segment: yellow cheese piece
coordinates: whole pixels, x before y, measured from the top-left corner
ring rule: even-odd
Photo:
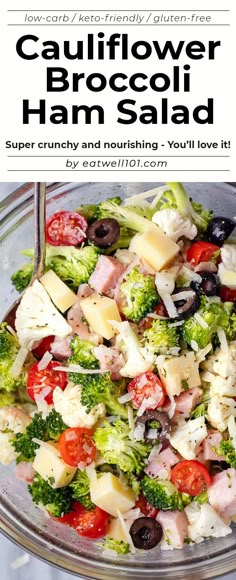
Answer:
[[[128,537],[128,532],[123,529],[120,522],[119,518],[113,518],[110,523],[108,529],[107,536],[108,536],[116,540],[125,542],[126,543],[128,542],[127,535]]]
[[[99,334],[104,338],[108,340],[112,338],[115,334],[115,330],[112,326],[108,321],[110,320],[114,320],[121,323],[121,320],[116,301],[112,299],[105,296],[101,296],[98,294],[94,293],[86,298],[82,300],[80,304],[84,315],[89,325],[95,333]]]
[[[195,356],[193,352],[189,352],[181,356],[169,358],[159,357],[157,365],[161,381],[165,387],[166,391],[169,396],[178,396],[183,391],[187,389],[185,388],[191,389],[201,384],[199,372],[199,364],[195,361]]]
[[[49,295],[51,299],[57,308],[63,313],[67,310],[74,304],[78,301],[78,296],[68,288],[66,284],[51,270],[47,271],[40,279],[40,281]]]
[[[123,486],[118,478],[109,472],[98,478],[99,479],[93,478],[90,482],[90,489],[91,499],[93,503],[110,514],[116,517],[118,509],[122,514],[132,508],[135,504],[135,497],[132,490]]]
[[[76,467],[73,467],[65,463],[62,458],[56,445],[52,442],[47,442],[40,446],[36,454],[33,464],[33,469],[40,474],[42,478],[48,482],[54,489],[67,486],[71,481],[77,469]]]
[[[164,233],[159,227],[153,228],[141,234],[136,234],[131,241],[129,248],[130,251],[138,255],[138,257],[144,259],[155,271],[159,271],[168,265],[175,257],[179,251],[179,246]]]

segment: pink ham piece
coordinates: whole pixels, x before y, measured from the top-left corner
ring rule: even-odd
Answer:
[[[65,339],[63,339],[56,337],[55,338],[51,345],[50,351],[54,358],[60,361],[64,360],[70,357],[72,353],[71,349],[70,349],[69,345],[72,339],[73,335],[71,335]]]
[[[88,284],[82,284],[79,288],[77,294],[78,296],[78,300],[72,307],[68,312],[67,317],[67,321],[70,326],[74,332],[82,339],[87,340],[91,342],[96,345],[102,342],[102,337],[91,331],[88,325],[84,320],[84,315],[81,308],[80,303],[82,299],[90,296],[93,292],[93,291]]]
[[[170,479],[171,473],[171,467],[178,463],[181,459],[179,455],[174,452],[173,448],[170,446],[159,453],[156,458],[152,459],[151,461],[144,470],[147,475],[151,478],[159,477],[162,479]]]
[[[175,407],[174,420],[184,419],[188,418],[195,407],[201,402],[203,393],[202,389],[198,387],[195,387],[187,391],[182,392],[179,396],[175,397],[175,402],[176,406]]]
[[[124,266],[116,259],[109,256],[101,255],[98,260],[95,269],[91,275],[89,279],[89,283],[91,287],[99,293],[104,294],[112,298],[114,294],[114,289],[120,277],[124,270]]]
[[[119,371],[123,367],[125,363],[122,356],[115,347],[108,347],[104,345],[100,345],[94,348],[94,355],[98,360],[100,364],[100,369],[104,372],[110,372],[112,381],[118,380],[122,378]]]
[[[181,512],[177,511],[164,511],[160,510],[157,515],[156,519],[162,527],[163,531],[163,537],[161,541],[160,547],[165,550],[176,549],[183,549],[185,539],[188,535],[188,520],[186,515],[184,511]]]
[[[34,480],[35,471],[32,466],[32,462],[28,462],[20,461],[16,466],[15,470],[15,474],[17,479],[25,482],[30,483]]]
[[[218,449],[220,442],[221,442],[223,438],[221,433],[217,431],[211,430],[213,431],[209,431],[209,433],[205,440],[202,442],[203,456],[204,460],[224,461],[224,456],[219,456],[214,450],[214,448]]]
[[[236,515],[236,471],[233,467],[226,470],[213,476],[211,485],[208,489],[208,493],[209,503],[221,516],[227,523]]]

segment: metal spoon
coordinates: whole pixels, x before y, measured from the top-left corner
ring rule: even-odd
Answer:
[[[42,276],[44,268],[45,256],[45,219],[46,211],[45,213],[46,199],[46,183],[42,182],[36,182],[34,190],[34,234],[35,232],[34,241],[34,265],[32,277],[28,287],[32,285],[34,281]],[[7,312],[4,317],[3,321],[13,328],[15,327],[15,318],[16,312],[24,292],[25,292],[25,289],[19,296]]]

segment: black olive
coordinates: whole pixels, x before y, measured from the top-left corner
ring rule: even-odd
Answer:
[[[133,522],[130,529],[130,534],[133,541],[135,547],[139,549],[148,550],[153,548],[161,541],[163,533],[161,525],[155,520],[149,517],[140,517]]]
[[[138,422],[144,424],[145,426],[144,439],[149,443],[153,443],[153,439],[149,439],[147,434],[150,427],[150,422],[157,421],[160,425],[159,429],[157,426],[158,436],[158,440],[162,445],[162,450],[169,446],[170,442],[167,436],[170,432],[171,428],[171,425],[169,417],[167,413],[155,410],[150,410],[145,412],[142,416],[138,418]]]
[[[199,274],[201,278],[201,281],[197,281],[193,280],[190,285],[192,289],[194,289],[197,293],[197,294],[209,296],[213,296],[218,294],[219,292],[219,282],[218,277],[214,274],[210,272],[206,271],[203,271]]]
[[[88,240],[97,246],[103,248],[107,248],[111,246],[118,240],[120,233],[120,228],[119,224],[116,219],[110,218],[106,218],[97,220],[91,224],[88,228],[86,233]]]
[[[200,306],[200,300],[199,296],[196,291],[189,287],[183,288],[179,288],[175,290],[175,294],[184,292],[185,293],[189,292],[189,296],[183,299],[177,300],[176,299],[174,303],[177,310],[177,314],[174,318],[177,320],[184,320],[188,318],[194,314],[198,310]]]
[[[205,234],[206,239],[210,242],[221,247],[228,238],[236,226],[236,222],[229,218],[221,217],[215,217],[211,222],[208,227]]]

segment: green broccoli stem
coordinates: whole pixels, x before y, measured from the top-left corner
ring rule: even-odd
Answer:
[[[194,221],[195,225],[201,230],[207,228],[207,222],[199,214],[195,212],[192,205],[187,193],[182,183],[178,182],[167,182],[167,184],[171,189],[175,198],[176,204],[178,209],[183,215],[187,216]]]

